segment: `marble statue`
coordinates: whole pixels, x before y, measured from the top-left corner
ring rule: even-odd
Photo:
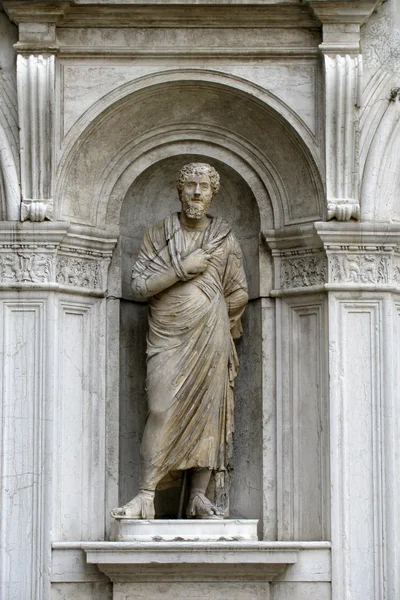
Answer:
[[[221,518],[223,512],[205,496],[212,472],[222,472],[229,468],[232,458],[233,418],[233,387],[238,368],[238,360],[233,340],[242,334],[240,319],[248,299],[241,249],[228,223],[221,218],[208,216],[207,210],[219,188],[219,175],[213,167],[204,163],[192,163],[184,166],[179,173],[177,184],[182,210],[154,224],[146,233],[132,273],[132,287],[136,300],[149,301],[149,330],[147,340],[147,388],[149,413],[141,445],[141,477],[139,494],[124,506],[113,510],[111,516],[138,519],[154,518],[154,497],[157,484],[171,472],[192,469],[191,485],[187,516],[193,518]]]

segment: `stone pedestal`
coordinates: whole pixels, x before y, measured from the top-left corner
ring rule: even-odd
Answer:
[[[195,541],[203,542],[218,541],[257,541],[257,519],[240,519],[214,520],[210,519],[164,520],[135,520],[122,518],[117,520],[113,537],[117,541],[124,542]]]

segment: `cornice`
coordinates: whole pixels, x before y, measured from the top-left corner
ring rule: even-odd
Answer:
[[[246,27],[319,28],[320,25],[309,6],[303,3],[271,3],[264,0],[254,0],[250,2],[243,0],[219,3],[211,0],[199,0],[196,4],[183,0],[179,2],[158,2],[151,0],[144,2],[140,0],[120,3],[64,1],[57,2],[4,0],[3,5],[10,19],[16,23],[53,23],[60,27],[209,27]]]
[[[54,23],[58,24],[65,15],[66,10],[71,3],[63,1],[58,2],[48,1],[34,2],[36,1],[14,0],[4,0],[2,4],[11,21],[12,19],[16,24],[37,22],[44,23]]]
[[[400,225],[388,223],[364,222],[357,222],[353,221],[338,223],[332,221],[328,222],[315,222],[315,229],[319,237],[323,242],[325,247],[332,245],[369,246],[379,246],[388,248],[397,247],[400,243]]]
[[[373,13],[377,6],[381,4],[384,0],[341,0],[337,1],[323,0],[306,0],[314,12],[315,16],[324,24],[356,24],[361,25],[365,23]]]

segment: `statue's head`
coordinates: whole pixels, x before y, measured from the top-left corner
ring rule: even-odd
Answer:
[[[210,205],[213,198],[219,190],[220,182],[220,178],[218,173],[213,167],[206,163],[190,163],[183,166],[178,175],[177,183],[177,187],[182,207],[187,217],[198,219],[202,218]]]

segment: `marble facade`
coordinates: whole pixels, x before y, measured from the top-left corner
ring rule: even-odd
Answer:
[[[0,597],[5,600],[133,600],[174,598],[260,600],[397,600],[400,596],[398,556],[400,545],[399,379],[400,365],[400,7],[397,0],[289,0],[163,1],[157,0],[58,0],[53,2],[4,0],[0,20],[0,378],[2,385],[0,445]],[[151,223],[178,209],[174,179],[181,164],[194,161],[209,162],[221,173],[221,188],[212,212],[230,222],[243,250],[251,297],[244,319],[245,335],[237,347],[242,368],[236,386],[234,472],[230,503],[231,519],[259,519],[258,541],[114,542],[109,511],[130,499],[137,491],[140,441],[146,416],[145,377],[146,308],[133,301],[129,277],[144,232]],[[165,519],[175,515],[176,492],[160,492],[156,509]]]

